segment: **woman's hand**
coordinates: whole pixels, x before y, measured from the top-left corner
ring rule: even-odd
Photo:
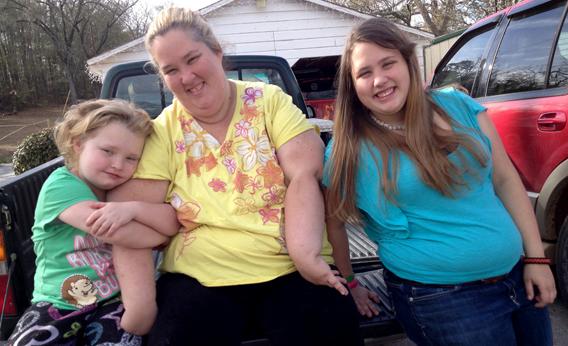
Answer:
[[[528,299],[531,300],[535,299],[536,303],[535,306],[542,308],[549,304],[553,303],[556,297],[557,293],[555,285],[554,278],[549,266],[540,264],[525,264],[524,269],[524,281]]]
[[[361,315],[371,318],[378,315],[380,311],[379,310],[376,304],[378,304],[380,300],[376,293],[369,290],[360,284],[350,290],[358,310]]]
[[[330,271],[325,274],[325,284],[330,287],[335,289],[342,295],[348,295],[349,292],[346,287],[346,280],[340,276],[340,275],[339,271],[335,270],[328,270]]]
[[[328,286],[337,290],[342,295],[347,295],[349,292],[346,287],[346,281],[337,270],[332,270],[329,265],[324,260],[321,256],[317,256],[311,263],[305,261],[297,267],[303,278],[314,284]]]

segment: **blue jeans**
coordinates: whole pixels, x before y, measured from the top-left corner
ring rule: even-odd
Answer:
[[[523,279],[523,265],[520,261],[505,278],[499,282],[487,284],[429,285],[410,285],[385,269],[385,280],[396,311],[396,317],[403,327],[409,338],[418,345],[501,345],[537,345],[541,346],[552,345],[552,330],[547,308],[534,308],[534,302],[527,300]]]

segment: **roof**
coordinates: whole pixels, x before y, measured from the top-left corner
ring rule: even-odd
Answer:
[[[141,37],[87,60],[87,64],[88,66],[96,64],[112,56],[144,43],[144,37]],[[373,18],[373,16],[359,12],[355,10],[323,0],[302,0],[304,1],[349,15],[359,18],[366,19]],[[205,16],[210,13],[235,1],[236,0],[220,0],[199,10],[200,13]],[[434,38],[433,34],[417,29],[409,27],[404,25],[396,24],[401,30],[415,35],[424,37],[426,39],[430,40]]]
[[[450,39],[455,37],[459,36],[464,33],[467,28],[465,28],[449,33],[437,37],[432,40],[431,45],[433,45]]]
[[[375,16],[368,15],[350,8],[335,4],[328,1],[322,0],[303,0],[307,2],[334,10],[346,14],[351,15],[355,17],[366,19],[372,18]],[[201,14],[205,15],[218,9],[235,1],[236,0],[220,0],[199,10]],[[433,34],[417,29],[407,26],[394,23],[402,30],[420,36],[430,39],[434,38]]]
[[[88,60],[87,61],[87,65],[92,65],[104,60],[116,54],[123,52],[140,44],[144,42],[144,37],[141,37],[134,40],[106,52],[96,56]]]

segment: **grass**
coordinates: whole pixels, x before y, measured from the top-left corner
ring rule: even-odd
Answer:
[[[0,151],[0,164],[7,163],[12,163],[12,152]]]

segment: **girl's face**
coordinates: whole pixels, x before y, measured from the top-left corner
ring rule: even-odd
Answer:
[[[102,128],[98,129],[87,138],[80,141],[78,139],[74,144],[74,149],[78,158],[76,166],[72,170],[78,177],[87,183],[99,198],[104,195],[104,191],[110,190],[125,182],[132,177],[136,168],[143,149],[145,137],[134,133],[123,124],[115,121]]]
[[[226,99],[226,90],[227,82],[222,64],[222,53],[215,53],[204,43],[193,39],[192,35],[180,29],[173,29],[164,34],[155,38],[152,44],[150,52],[157,64],[167,86],[190,114],[201,118],[205,118],[216,115],[223,106],[222,100]]]
[[[359,42],[355,44],[351,56],[351,64],[352,62],[351,74],[357,95],[362,104],[370,110],[376,117],[386,118],[401,117],[405,105],[409,90],[410,84],[410,79],[408,66],[405,60],[399,51],[395,49],[388,49],[372,43]]]

